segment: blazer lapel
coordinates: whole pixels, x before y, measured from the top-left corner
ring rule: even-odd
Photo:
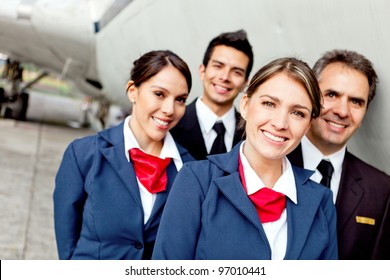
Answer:
[[[174,163],[172,159],[171,161],[167,168],[167,175],[168,179],[166,189],[166,191],[158,193],[156,199],[155,203],[152,210],[148,223],[155,217],[164,206],[166,202],[167,198],[172,186],[174,180],[178,172]]]
[[[150,217],[145,226],[147,227],[155,217],[157,217],[161,210],[165,205],[167,199],[170,192],[175,179],[178,172],[175,164],[173,160],[171,160],[171,161],[167,168],[167,176],[168,180],[167,183],[166,190],[167,191],[158,193],[156,200],[151,213]],[[183,162],[184,163],[191,160],[194,160],[189,154],[187,150],[180,146],[181,145],[176,144],[181,158]]]
[[[127,159],[124,154],[123,124],[123,123],[111,129],[103,131],[98,134],[102,137],[97,140],[103,142],[99,145],[101,146],[100,151],[103,156],[112,167],[114,171],[118,176],[139,206],[142,210],[142,204],[138,187],[138,184],[135,173],[132,163],[127,161]]]
[[[207,150],[204,141],[199,122],[196,112],[196,108],[195,104],[196,100],[194,100],[186,109],[188,113],[187,114],[183,120],[183,125],[189,134],[184,136],[187,137],[191,143],[188,147],[189,147],[188,150],[195,151],[196,151],[196,154],[203,155],[203,157],[207,157]]]
[[[252,203],[245,192],[240,179],[238,172],[232,174],[215,179],[215,183],[220,191],[224,194],[227,199],[260,231],[265,234],[260,221],[256,210]]]
[[[288,218],[288,242],[285,259],[298,259],[305,244],[318,208],[321,202],[322,197],[322,193],[317,190],[305,186],[313,172],[299,168],[293,167],[297,191],[298,204],[296,205],[291,201],[287,199],[286,207]],[[258,229],[266,244],[269,244],[262,226],[259,219],[255,208],[246,194],[243,188],[238,171],[238,154],[240,145],[236,145],[231,152],[225,154],[209,156],[209,159],[222,169],[228,175],[213,179],[218,188],[233,205]]]
[[[186,111],[184,116],[176,126],[170,130],[170,132],[177,143],[186,148],[195,159],[203,159],[207,157],[207,152],[203,137],[200,126],[197,116],[196,109],[196,99],[186,107]]]
[[[238,156],[240,145],[236,145],[229,153],[223,154],[212,155],[208,157],[215,164],[220,168],[221,168],[226,175],[214,179],[215,184],[218,188],[233,205],[258,229],[266,244],[269,244],[266,237],[265,233],[260,221],[256,210],[253,204],[248,197],[241,182],[238,170]]]
[[[352,214],[356,209],[364,194],[364,189],[358,184],[362,177],[357,166],[355,166],[348,151],[345,156],[338,194],[336,201],[336,205],[338,224],[338,228],[341,229],[347,225],[350,220],[354,218]]]
[[[286,207],[288,219],[288,238],[285,259],[298,259],[304,246],[311,227],[322,198],[321,193],[311,188],[305,187],[307,181],[313,173],[312,171],[304,170],[298,174],[296,169],[294,167],[294,172],[297,190],[297,196],[298,204],[295,205],[291,200],[287,199]]]

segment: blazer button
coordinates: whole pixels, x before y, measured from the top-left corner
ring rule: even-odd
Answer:
[[[137,241],[134,245],[135,248],[138,249],[142,249],[143,247],[142,243],[138,242]]]

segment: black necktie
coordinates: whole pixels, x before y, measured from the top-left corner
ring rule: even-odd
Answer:
[[[321,161],[317,168],[319,170],[323,177],[320,183],[329,188],[330,188],[330,185],[331,179],[334,169],[330,161],[322,160]]]
[[[213,130],[216,131],[217,135],[217,136],[213,144],[211,149],[210,154],[216,154],[223,153],[227,152],[226,147],[224,141],[224,135],[226,130],[222,122],[216,122],[213,127]]]

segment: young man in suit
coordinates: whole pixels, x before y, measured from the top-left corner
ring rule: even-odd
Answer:
[[[240,117],[233,104],[235,99],[245,86],[253,65],[253,52],[244,29],[239,31],[223,33],[214,38],[209,44],[204,56],[203,61],[199,68],[200,77],[203,82],[203,95],[195,100],[186,107],[186,111],[184,116],[175,128],[170,131],[176,141],[188,150],[193,157],[198,160],[205,159],[207,155],[230,151],[232,147],[242,139],[243,130],[237,130],[237,124],[239,123]]]
[[[360,126],[370,102],[375,97],[377,78],[376,73],[371,62],[362,55],[352,51],[344,50],[334,50],[326,53],[315,64],[313,68],[323,95],[323,104],[320,117],[314,120],[310,129],[297,148],[288,156],[292,164],[316,171],[310,178],[330,187],[333,192],[337,212],[339,259],[390,259],[390,177],[381,171],[364,162],[348,152],[346,146],[348,141]],[[326,174],[324,166],[328,166],[330,174]]]

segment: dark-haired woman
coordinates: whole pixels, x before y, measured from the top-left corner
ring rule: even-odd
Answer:
[[[127,96],[133,104],[132,114],[125,119],[120,125],[100,132],[95,135],[73,141],[66,150],[55,180],[54,201],[55,230],[59,259],[150,259],[152,253],[157,231],[166,200],[175,176],[185,162],[193,159],[186,150],[176,144],[168,131],[176,125],[185,112],[185,103],[191,88],[191,73],[186,63],[172,51],[152,51],[143,55],[134,62],[127,87]]]

